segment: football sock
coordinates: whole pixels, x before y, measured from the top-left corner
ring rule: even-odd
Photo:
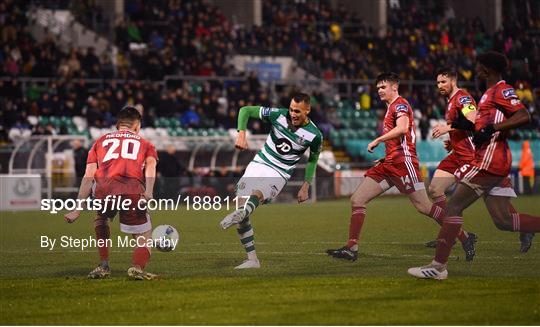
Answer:
[[[252,195],[251,195],[247,201],[244,207],[246,212],[246,216],[244,217],[248,218],[257,207],[259,206],[260,202],[258,196]]]
[[[239,225],[237,232],[239,236],[240,240],[244,247],[247,254],[249,260],[258,259],[255,251],[254,238],[254,232],[250,222],[249,218],[245,218]]]
[[[97,240],[105,240],[110,239],[110,228],[106,221],[102,220],[95,220],[95,232]],[[108,267],[109,251],[106,240],[102,246],[98,245],[98,251],[100,258],[101,262],[101,266]]]
[[[513,231],[518,231],[527,233],[531,233],[540,232],[540,217],[526,214],[522,213],[512,213]]]
[[[149,249],[146,247],[138,247],[134,250],[132,260],[134,266],[138,266],[142,269],[144,269],[151,255]]]
[[[358,241],[359,237],[365,218],[366,212],[366,208],[363,206],[353,206],[352,211],[349,228],[349,238],[347,243],[347,247],[354,251],[358,251]]]
[[[443,193],[443,195],[439,196],[433,198],[433,202],[435,206],[436,205],[444,209],[445,209],[446,205],[446,197]]]
[[[429,216],[435,220],[438,224],[442,226],[442,218],[444,215],[444,210],[446,206],[446,196],[442,196],[434,198],[434,202],[430,211],[430,212]],[[467,240],[469,235],[468,234],[465,230],[461,229],[457,237],[462,243],[466,241]]]
[[[463,217],[455,216],[453,217],[447,217],[443,218],[443,223],[438,235],[437,238],[436,252],[434,260],[441,264],[446,264],[447,262],[456,238],[460,231],[463,223]]]

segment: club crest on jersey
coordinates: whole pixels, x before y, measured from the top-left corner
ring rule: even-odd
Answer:
[[[400,104],[396,106],[396,112],[407,112],[408,110],[408,106],[404,104]]]
[[[284,138],[279,138],[276,142],[275,144],[277,152],[282,155],[285,155],[289,153],[292,149],[292,145],[290,141],[288,139]]]
[[[517,96],[514,89],[513,88],[510,88],[502,90],[502,94],[505,100],[506,99],[513,98],[517,98]]]
[[[463,105],[471,103],[472,101],[470,96],[463,96],[458,99],[458,100],[461,105]]]

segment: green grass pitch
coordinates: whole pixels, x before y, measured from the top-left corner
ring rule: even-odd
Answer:
[[[257,250],[263,267],[254,271],[236,271],[231,269],[243,260],[245,256],[234,229],[223,231],[217,225],[226,212],[163,211],[153,213],[153,225],[168,223],[177,227],[181,235],[180,247],[172,253],[154,253],[147,269],[162,276],[161,280],[146,282],[128,281],[125,272],[131,260],[131,250],[114,248],[111,257],[112,277],[107,280],[86,280],[86,275],[97,263],[97,251],[93,248],[83,252],[66,249],[45,250],[40,248],[39,235],[85,237],[93,234],[92,213],[85,213],[72,225],[64,224],[62,216],[35,212],[1,213],[0,224],[0,324],[7,324],[273,324],[346,324],[476,324],[523,325],[540,324],[540,244],[534,244],[528,254],[519,254],[518,234],[497,231],[481,201],[466,211],[464,227],[479,234],[476,259],[472,264],[464,262],[460,246],[455,248],[449,266],[449,279],[445,281],[417,280],[406,275],[407,267],[429,263],[434,252],[422,244],[433,238],[438,230],[433,222],[417,213],[405,197],[384,197],[370,203],[361,241],[359,261],[352,263],[338,261],[325,256],[325,249],[342,245],[347,235],[350,208],[346,200],[322,202],[311,205],[270,205],[259,208],[252,217]],[[540,197],[523,197],[513,202],[519,211],[540,214]],[[113,237],[119,234],[118,221],[112,224]]]

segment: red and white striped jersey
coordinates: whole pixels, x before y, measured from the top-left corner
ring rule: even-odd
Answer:
[[[403,136],[391,140],[385,141],[386,153],[385,161],[391,163],[397,163],[417,161],[417,156],[415,143],[416,139],[416,132],[412,107],[410,105],[407,100],[400,96],[390,104],[388,106],[386,114],[384,118],[383,134],[387,133],[391,130],[396,127],[397,119],[403,116],[407,116],[409,119],[409,123],[407,131]]]
[[[457,129],[449,132],[450,141],[453,151],[460,159],[460,160],[469,162],[474,159],[474,145],[472,142],[472,132]],[[450,124],[458,119],[459,112],[466,106],[471,106],[476,107],[476,103],[472,96],[467,92],[459,88],[458,90],[448,101],[447,109],[445,117],[448,124]]]
[[[479,103],[478,111],[475,123],[475,130],[477,131],[489,125],[498,123],[509,117],[518,110],[526,110],[524,106],[518,98],[513,87],[501,80],[484,93]],[[476,150],[473,165],[492,174],[500,176],[507,176],[510,171],[512,159],[510,150],[507,141],[507,130],[494,133],[490,141],[483,144]]]

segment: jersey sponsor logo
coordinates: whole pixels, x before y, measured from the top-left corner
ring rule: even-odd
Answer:
[[[405,104],[399,104],[395,107],[396,112],[408,112],[408,106]]]
[[[510,101],[511,105],[515,106],[520,104],[521,103],[519,99],[513,99]]]
[[[276,142],[275,144],[277,152],[282,155],[285,155],[289,153],[292,149],[292,144],[288,139],[284,138],[279,138]]]
[[[513,88],[510,88],[502,90],[502,94],[504,98],[505,99],[514,98],[518,98],[516,94],[514,89]]]
[[[458,100],[461,105],[463,105],[468,104],[472,102],[472,100],[470,96],[463,96],[458,99]]]

